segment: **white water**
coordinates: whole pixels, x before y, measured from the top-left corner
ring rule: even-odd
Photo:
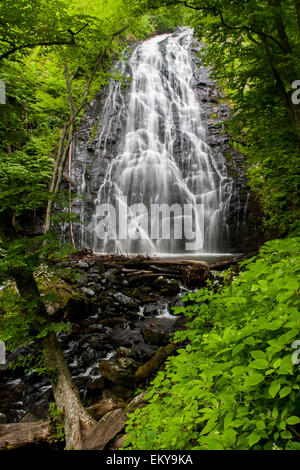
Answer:
[[[107,103],[128,106],[126,129],[120,145],[121,152],[112,161],[97,196],[93,218],[87,229],[93,233],[93,250],[97,252],[149,253],[185,253],[186,241],[183,235],[182,240],[173,239],[165,240],[158,236],[154,238],[144,235],[144,239],[132,240],[120,240],[116,234],[110,232],[103,241],[98,235],[108,221],[102,218],[100,210],[101,204],[109,203],[117,207],[127,198],[126,210],[134,204],[142,203],[148,208],[153,204],[178,204],[182,207],[188,203],[195,209],[197,204],[203,204],[202,212],[195,211],[196,216],[185,217],[187,232],[204,230],[204,244],[198,252],[209,253],[225,253],[229,235],[226,222],[232,193],[233,181],[227,174],[225,161],[216,160],[213,153],[205,141],[205,129],[201,119],[201,107],[193,85],[193,67],[189,50],[193,38],[191,30],[186,29],[174,35],[158,36],[146,41],[136,48],[129,60],[132,79],[130,87],[128,104],[124,103],[120,82],[111,82]],[[151,220],[145,220],[148,216],[141,212],[132,214],[129,221],[127,216],[121,217],[117,229],[128,223],[130,233],[142,232],[141,224],[151,224]],[[106,156],[106,137],[112,122],[108,120],[104,126],[99,141],[99,148],[103,148],[102,155]],[[122,62],[119,69],[124,70]]]

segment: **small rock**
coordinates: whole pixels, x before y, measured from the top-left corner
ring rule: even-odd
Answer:
[[[7,418],[5,414],[4,413],[0,413],[0,424],[7,424]]]
[[[89,268],[89,264],[88,263],[81,260],[78,262],[78,267],[82,269],[87,269]]]
[[[122,347],[122,346],[118,348],[116,352],[116,357],[118,358],[122,357],[131,358],[137,360],[139,357],[136,351],[132,350],[133,349]]]
[[[95,295],[95,291],[90,288],[85,287],[81,287],[83,288],[80,288],[80,291],[84,294],[90,297],[96,296]]]
[[[130,307],[137,307],[137,302],[133,299],[121,293],[122,292],[117,292],[114,296],[119,302],[120,303],[125,306]]]
[[[94,274],[99,274],[104,275],[105,271],[105,269],[103,263],[100,259],[96,259],[94,265],[93,263],[93,267],[89,270],[89,273]]]
[[[121,368],[134,372],[136,371],[141,364],[136,361],[133,359],[128,358],[124,357],[120,357],[116,359]]]
[[[113,284],[117,282],[117,278],[116,275],[119,271],[118,269],[112,268],[105,273],[105,277],[109,283]]]
[[[178,294],[180,291],[180,286],[177,280],[169,280],[164,277],[165,276],[160,276],[154,281],[153,286],[157,289],[162,293],[170,296]]]

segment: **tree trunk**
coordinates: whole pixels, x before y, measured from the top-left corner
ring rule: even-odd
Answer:
[[[81,449],[83,441],[88,434],[90,434],[96,422],[89,414],[82,405],[77,388],[73,382],[72,377],[69,371],[59,342],[55,333],[51,332],[42,340],[42,346],[45,366],[49,372],[52,388],[57,408],[63,411],[63,420],[66,442],[66,449],[72,449],[77,450]],[[31,314],[34,308],[37,320],[40,318],[44,323],[46,318],[48,322],[48,316],[37,285],[33,275],[30,271],[23,270],[15,273],[15,278],[20,295],[27,300],[26,301]]]
[[[73,382],[71,375],[67,367],[60,344],[55,334],[52,331],[43,341],[44,358],[46,366],[55,370],[54,378],[50,378],[57,408],[63,411],[63,421],[66,439],[66,450],[80,450],[85,439],[91,432],[96,424],[96,422],[89,414],[82,405],[77,388]]]

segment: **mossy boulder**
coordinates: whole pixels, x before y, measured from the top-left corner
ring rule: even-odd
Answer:
[[[114,383],[118,385],[122,385],[127,387],[134,388],[136,384],[136,379],[135,375],[128,371],[129,370],[124,369],[110,361],[106,360],[102,360],[99,364],[99,370],[103,377]]]

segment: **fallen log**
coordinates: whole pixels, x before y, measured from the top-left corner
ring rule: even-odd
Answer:
[[[55,436],[52,430],[48,421],[38,421],[40,422],[6,424],[0,425],[0,449],[15,449],[29,445],[43,443],[47,442],[50,443],[55,441]]]
[[[122,409],[118,409],[108,413],[96,424],[94,428],[90,434],[85,440],[82,446],[82,450],[103,450],[107,444],[119,434],[125,426],[127,416],[126,412]]]
[[[81,450],[103,450],[111,442],[109,450],[120,448],[124,442],[126,436],[120,436],[120,434],[125,428],[127,418],[129,414],[134,412],[137,408],[141,408],[145,407],[147,403],[144,399],[146,392],[142,392],[137,396],[127,405],[125,409],[118,409],[108,412],[95,426],[91,433],[85,440]],[[118,440],[122,437],[121,441]],[[116,438],[116,441],[112,440]]]
[[[175,351],[176,347],[176,343],[172,343],[164,347],[160,347],[157,351],[153,358],[148,361],[144,365],[140,366],[136,373],[136,377],[140,380],[145,380],[151,377],[155,373],[156,373],[169,356]]]
[[[90,406],[86,408],[89,413],[94,419],[98,420],[104,416],[106,414],[117,409],[124,408],[125,404],[123,400],[119,399],[104,399],[94,405]]]
[[[257,252],[253,252],[248,254],[232,258],[227,259],[219,262],[209,266],[211,270],[220,271],[228,269],[232,266],[236,265],[241,262],[245,261],[257,255],[259,253]]]

